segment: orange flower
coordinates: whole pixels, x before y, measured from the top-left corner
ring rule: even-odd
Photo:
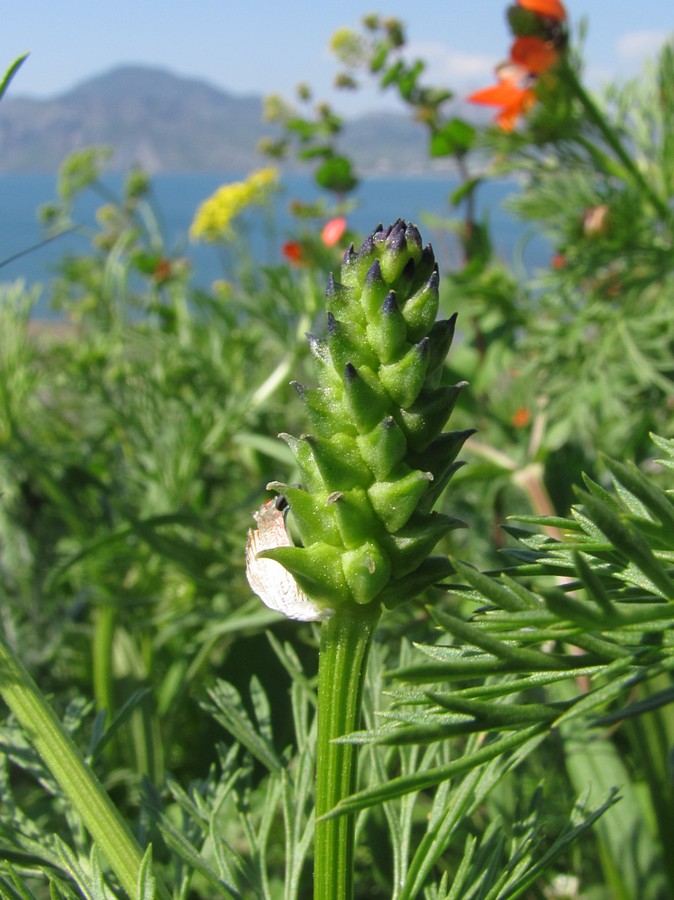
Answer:
[[[524,68],[532,75],[540,75],[548,70],[556,64],[559,58],[559,53],[552,43],[533,36],[522,36],[516,38],[511,49],[510,59],[513,63]]]
[[[513,415],[511,419],[511,424],[516,428],[522,428],[527,426],[530,420],[530,410],[526,407],[520,407]]]
[[[552,37],[548,40],[532,35],[521,35],[516,37],[511,48],[509,60],[497,67],[498,84],[475,92],[467,98],[469,102],[500,107],[500,111],[495,118],[497,122],[504,131],[509,132],[513,130],[519,118],[528,112],[535,102],[536,96],[534,88],[538,77],[554,66],[559,60],[559,42]],[[559,0],[520,0],[520,5],[535,14],[563,19],[567,16]]]
[[[347,224],[346,218],[342,217],[335,217],[326,223],[321,232],[321,239],[325,246],[332,247],[337,244],[345,232]]]
[[[528,74],[526,70],[516,67],[517,71],[512,71],[514,67],[506,66],[499,73],[500,80],[498,84],[476,91],[467,98],[469,102],[485,105],[500,107],[495,119],[504,132],[511,132],[514,128],[518,119],[528,111],[534,103],[536,98],[535,92],[528,84]]]
[[[559,54],[566,44],[566,30],[562,25],[566,20],[566,11],[560,0],[517,0],[517,4],[509,8],[508,17],[515,36],[508,61],[497,68],[498,84],[475,92],[466,99],[470,102],[501,107],[495,120],[506,133],[513,130],[520,116],[526,114],[536,101],[535,86],[538,78],[554,66],[559,61]]]
[[[304,254],[303,249],[300,243],[296,241],[287,241],[282,248],[282,255],[293,265],[301,265],[304,260]]]
[[[567,15],[565,8],[559,0],[518,0],[518,5],[541,16],[557,19],[559,21],[566,21]]]

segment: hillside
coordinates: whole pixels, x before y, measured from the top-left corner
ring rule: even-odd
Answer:
[[[7,97],[0,105],[0,172],[54,172],[68,152],[94,144],[106,144],[114,147],[113,168],[125,169],[136,162],[150,172],[247,170],[263,161],[255,150],[261,137],[274,134],[273,127],[262,121],[262,96],[236,96],[198,80],[181,77],[162,69],[127,65],[92,78],[54,98]],[[343,148],[354,157],[361,173],[427,171],[428,167],[424,130],[401,115],[381,114],[348,121],[343,137]]]

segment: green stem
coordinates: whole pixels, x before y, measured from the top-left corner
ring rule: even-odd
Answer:
[[[94,611],[94,628],[92,646],[92,664],[94,696],[98,710],[105,710],[108,725],[112,719],[114,712],[112,661],[112,648],[117,620],[117,609],[111,604],[102,604]]]
[[[314,878],[314,900],[351,900],[353,893],[354,817],[349,815],[322,821],[320,817],[327,813],[340,801],[354,792],[356,785],[356,749],[354,745],[332,743],[336,739],[359,728],[362,697],[368,656],[372,638],[381,610],[377,602],[362,606],[349,605],[338,609],[322,627],[319,660],[318,689],[318,726],[316,776],[316,816]]]
[[[0,693],[58,783],[67,799],[75,809],[125,891],[132,898],[139,897],[139,877],[143,855],[142,849],[102,786],[20,660],[4,641],[0,638]],[[168,899],[169,895],[163,885],[157,884],[157,896]]]
[[[564,78],[582,105],[590,121],[598,128],[607,144],[611,148],[640,189],[649,200],[662,218],[666,220],[670,218],[670,211],[666,202],[661,199],[648,182],[640,170],[616,133],[609,125],[605,117],[585,89],[571,67],[567,65],[563,69]]]

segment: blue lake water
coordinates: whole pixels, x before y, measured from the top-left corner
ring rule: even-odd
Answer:
[[[0,264],[17,254],[23,254],[0,266],[0,282],[23,279],[29,285],[48,285],[54,266],[66,252],[77,253],[86,252],[89,239],[77,233],[65,236],[28,253],[23,252],[40,241],[43,236],[37,217],[38,207],[56,198],[56,177],[47,175],[0,175]],[[410,178],[374,178],[364,180],[356,194],[358,206],[349,216],[349,227],[364,234],[381,222],[385,225],[400,217],[419,223],[424,239],[432,241],[442,270],[458,263],[458,248],[451,232],[428,223],[427,215],[457,216],[450,208],[448,197],[459,182],[453,180]],[[153,177],[153,194],[168,245],[192,259],[194,283],[204,287],[223,275],[221,258],[212,246],[189,243],[187,233],[197,206],[220,185],[235,179],[236,174],[164,174]],[[478,192],[478,214],[488,218],[496,251],[500,257],[529,271],[548,266],[551,254],[550,247],[541,236],[524,226],[503,208],[503,201],[517,191],[516,183],[497,182],[484,185]],[[309,176],[291,175],[283,179],[284,189],[276,200],[275,229],[276,239],[270,243],[262,216],[252,216],[248,223],[251,246],[264,263],[280,259],[280,247],[298,224],[287,208],[291,199],[310,201],[317,198],[318,192]],[[76,211],[78,221],[92,225],[96,208],[103,202],[100,196],[88,194],[78,200]],[[50,316],[47,289],[36,310],[39,315]],[[111,176],[106,183],[114,192],[119,190],[123,178]]]

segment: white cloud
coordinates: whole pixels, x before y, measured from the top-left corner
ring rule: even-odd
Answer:
[[[421,83],[444,85],[454,89],[481,84],[493,78],[495,65],[498,61],[488,54],[470,53],[454,49],[440,42],[428,41],[413,41],[406,47],[405,56],[409,59],[421,58],[427,63]]]
[[[622,61],[631,63],[638,62],[655,55],[668,38],[667,32],[654,30],[642,30],[624,34],[617,40],[616,49],[619,57]]]

